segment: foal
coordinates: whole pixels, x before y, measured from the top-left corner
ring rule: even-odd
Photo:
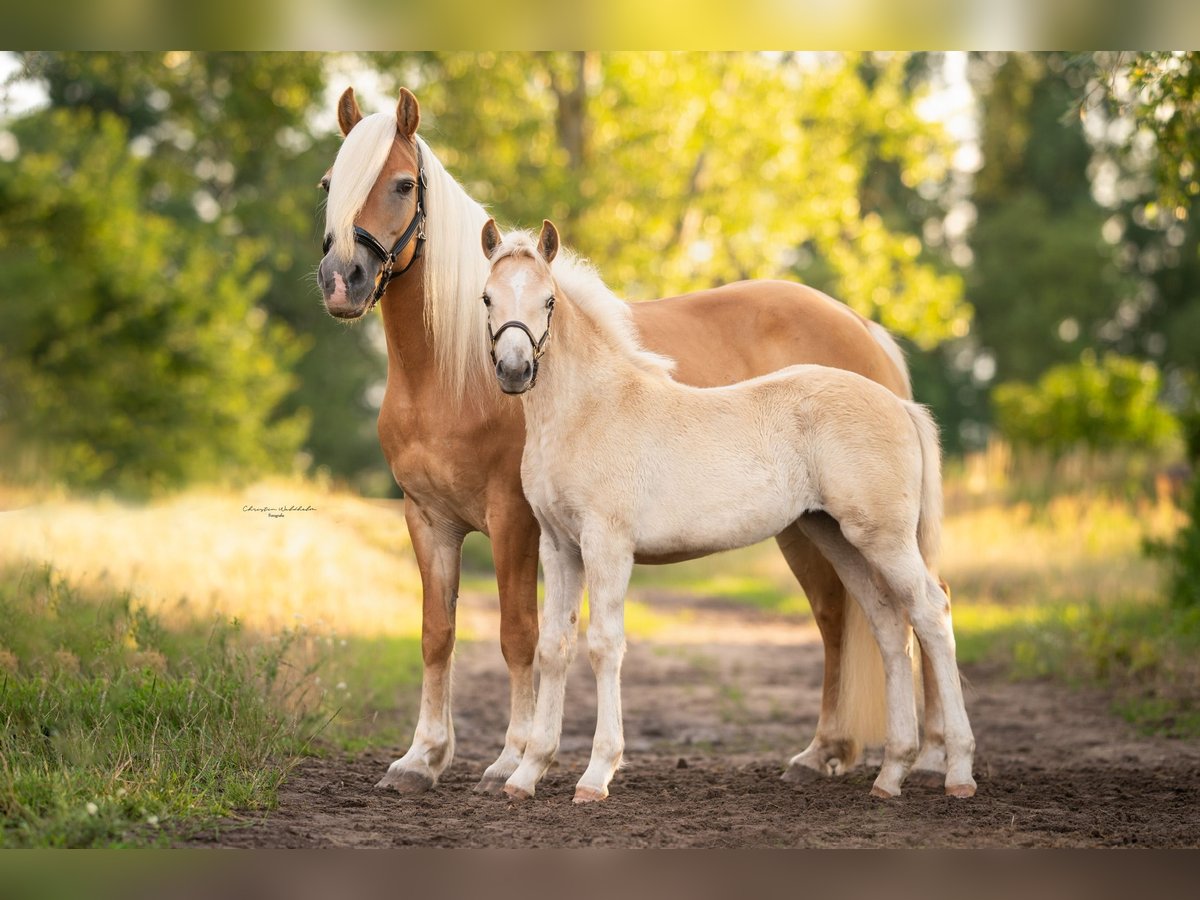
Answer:
[[[540,525],[546,596],[538,654],[541,678],[532,733],[519,766],[504,787],[510,797],[529,798],[557,752],[561,732],[566,672],[575,648],[578,617],[585,581],[590,591],[589,653],[598,684],[598,720],[590,764],[575,790],[576,803],[603,799],[623,754],[619,675],[624,649],[623,602],[636,553],[693,558],[758,542],[797,522],[829,558],[866,613],[884,658],[888,717],[884,762],[871,790],[876,796],[897,797],[919,747],[906,628],[910,621],[930,662],[945,709],[946,793],[966,798],[976,791],[971,772],[974,743],[961,694],[947,597],[927,569],[940,538],[941,486],[937,428],[927,410],[858,375],[821,366],[801,365],[725,388],[692,388],[670,378],[671,362],[639,347],[626,306],[585,266],[551,267],[560,246],[556,228],[546,220],[538,239],[520,232],[503,239],[490,219],[481,238],[492,268],[483,294],[497,378],[504,393],[522,395],[527,433],[521,469],[523,487]]]

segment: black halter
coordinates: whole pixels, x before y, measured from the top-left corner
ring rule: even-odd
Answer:
[[[493,366],[497,364],[495,349],[496,343],[505,330],[512,328],[516,328],[524,332],[528,338],[533,349],[533,370],[529,388],[532,389],[536,383],[539,367],[539,360],[544,354],[551,335],[550,324],[556,299],[552,296],[548,300],[546,329],[540,340],[535,338],[527,325],[520,321],[514,320],[507,321],[493,334],[489,321],[487,326],[490,342],[490,353]]]
[[[383,295],[390,281],[407,272],[422,255],[423,245],[426,239],[424,228],[425,220],[425,190],[427,186],[427,176],[419,143],[416,150],[418,168],[417,191],[417,202],[413,217],[408,226],[389,251],[384,246],[375,236],[360,226],[354,226],[355,241],[368,249],[382,263],[368,309],[374,306]],[[396,260],[415,236],[416,240],[415,248],[409,262],[400,271],[393,271]],[[326,235],[323,244],[323,252],[328,253],[333,241],[332,235]]]

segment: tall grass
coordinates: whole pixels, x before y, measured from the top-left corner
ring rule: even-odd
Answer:
[[[237,626],[222,621],[169,628],[125,592],[82,590],[46,566],[0,569],[0,617],[6,625],[0,649],[0,846],[88,846],[156,842],[161,826],[269,804],[294,758],[320,728],[319,703],[304,672],[292,669],[290,635],[276,642],[244,642]]]

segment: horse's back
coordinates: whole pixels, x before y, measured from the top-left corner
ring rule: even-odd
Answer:
[[[817,364],[855,372],[879,383],[898,394],[906,393],[906,380],[891,356],[870,331],[869,323],[845,305],[812,288],[793,282],[774,280],[743,281],[673,297],[633,304],[633,315],[646,348],[677,360],[676,379],[686,384],[708,387],[734,383],[796,364]]]

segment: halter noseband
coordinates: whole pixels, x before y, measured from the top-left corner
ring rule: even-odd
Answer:
[[[496,344],[503,333],[510,328],[515,328],[525,333],[533,349],[532,376],[529,386],[529,390],[535,386],[539,369],[539,360],[544,354],[551,335],[550,324],[556,299],[552,296],[548,299],[546,329],[540,340],[535,338],[526,324],[518,320],[511,320],[505,323],[493,334],[489,321],[487,326],[490,343],[490,355],[494,366],[498,364],[495,351]]]
[[[389,251],[384,246],[375,236],[360,226],[354,226],[355,241],[365,247],[381,261],[382,265],[376,280],[368,311],[381,299],[390,281],[404,274],[422,255],[423,245],[426,239],[424,228],[425,220],[425,190],[427,186],[427,177],[419,142],[416,147],[418,169],[417,190],[417,202],[413,217],[408,226]],[[416,236],[415,248],[409,262],[400,271],[393,271],[396,259]],[[323,252],[327,254],[333,242],[332,235],[327,235],[323,243]]]

